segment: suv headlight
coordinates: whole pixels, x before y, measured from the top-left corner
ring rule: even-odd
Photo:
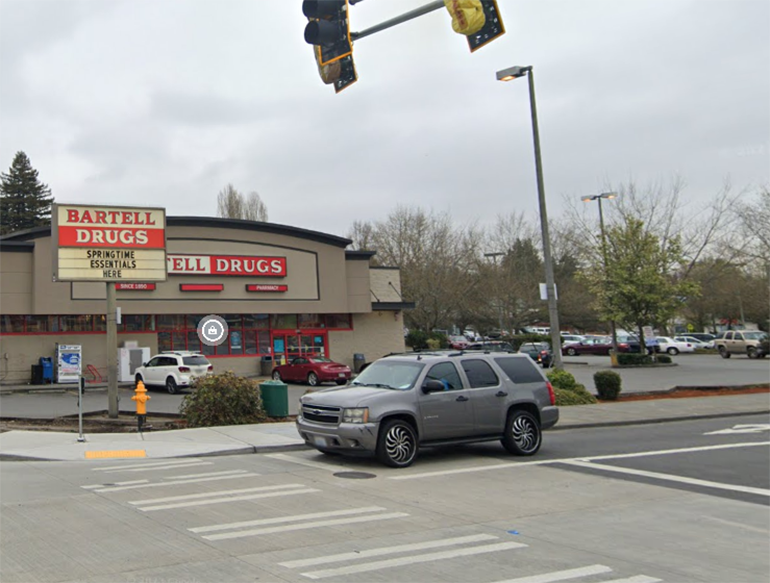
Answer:
[[[342,421],[346,423],[364,423],[368,422],[369,414],[369,410],[367,406],[363,408],[347,408],[343,409],[343,417]]]

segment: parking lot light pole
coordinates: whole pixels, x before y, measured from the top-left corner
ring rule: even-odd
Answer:
[[[563,369],[559,320],[549,236],[540,144],[532,66],[515,66],[496,72],[497,80],[508,81],[527,75],[528,79],[536,171],[543,251],[546,276],[546,292],[548,304],[551,339],[555,368]]]
[[[606,273],[608,265],[605,230],[604,223],[602,205],[602,199],[612,199],[617,198],[618,194],[614,192],[606,192],[596,195],[589,195],[581,197],[582,202],[589,202],[597,199],[599,210],[602,254],[605,272]],[[614,318],[610,320],[612,346],[612,350],[616,356],[618,352],[616,327]]]

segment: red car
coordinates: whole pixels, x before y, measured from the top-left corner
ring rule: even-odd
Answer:
[[[465,336],[456,335],[448,337],[450,348],[457,350],[464,350],[471,344]]]
[[[293,359],[287,364],[277,366],[273,369],[272,379],[287,382],[306,382],[312,386],[316,386],[323,382],[334,382],[339,385],[344,385],[350,380],[351,370],[347,365],[341,364],[324,357],[298,357]]]
[[[580,342],[565,343],[562,347],[562,354],[564,355],[573,356],[581,354],[587,354],[608,355],[612,347],[611,341],[600,339],[587,339]]]

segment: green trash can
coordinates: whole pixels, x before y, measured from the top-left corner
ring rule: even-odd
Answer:
[[[288,388],[286,384],[280,381],[271,380],[260,383],[260,393],[265,411],[268,417],[276,417],[280,418],[289,416],[288,397]]]

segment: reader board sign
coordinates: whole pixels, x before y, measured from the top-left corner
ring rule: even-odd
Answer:
[[[165,209],[124,207],[55,204],[52,209],[53,265],[53,281],[60,281],[151,282],[167,280]]]

